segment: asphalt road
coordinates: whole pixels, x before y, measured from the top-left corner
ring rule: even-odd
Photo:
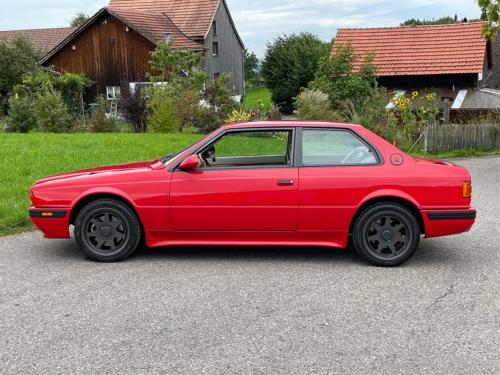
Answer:
[[[478,223],[470,233],[449,238],[425,240],[414,259],[400,268],[384,269],[367,266],[352,253],[325,249],[206,248],[142,250],[128,262],[117,264],[97,264],[84,259],[73,241],[48,241],[36,233],[0,238],[0,373],[72,373],[81,374],[129,373],[202,374],[500,374],[500,157],[454,160],[470,169],[474,179],[474,204],[479,210]]]

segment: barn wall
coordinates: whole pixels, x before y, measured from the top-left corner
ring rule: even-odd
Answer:
[[[104,15],[68,45],[43,64],[47,66],[53,66],[58,72],[84,73],[96,83],[88,92],[88,101],[94,101],[97,94],[106,94],[106,86],[120,86],[122,81],[136,82],[144,81],[149,68],[148,62],[150,58],[149,52],[154,49],[155,45],[133,30],[126,31],[126,27],[122,22],[111,16]],[[74,51],[73,46],[77,47]]]
[[[214,36],[212,25],[205,41],[205,45],[207,49],[205,56],[205,66],[210,78],[212,78],[216,72],[220,74],[227,72],[231,74],[231,78],[228,87],[234,94],[244,95],[245,86],[244,69],[244,51],[239,41],[236,33],[230,20],[229,12],[223,2],[221,2],[217,11],[214,19],[216,23],[217,31],[217,36]],[[217,40],[219,47],[219,56],[213,56],[213,42]]]

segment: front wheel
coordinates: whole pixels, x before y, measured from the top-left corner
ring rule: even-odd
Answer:
[[[130,256],[138,247],[141,237],[141,229],[139,221],[134,211],[127,205],[119,201],[111,199],[101,199],[92,202],[85,206],[78,214],[76,218],[74,232],[76,241],[82,251],[90,258],[96,261],[105,262],[113,262],[123,260]]]
[[[419,224],[413,213],[403,206],[393,203],[380,203],[366,208],[359,216],[354,225],[352,234],[353,238],[354,246],[358,254],[372,264],[387,267],[400,265],[412,257],[419,245],[421,232]]]

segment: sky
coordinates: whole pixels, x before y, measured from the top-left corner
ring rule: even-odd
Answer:
[[[280,35],[308,31],[317,34],[327,42],[335,36],[337,28],[356,27],[396,26],[408,18],[438,18],[444,16],[453,16],[457,14],[459,18],[478,18],[480,13],[475,0],[416,0],[406,1],[384,0],[226,0],[238,30],[247,48],[262,57],[265,51],[266,43]],[[106,0],[0,0],[0,30],[9,30],[67,26],[76,13],[83,12],[90,15],[109,3]]]

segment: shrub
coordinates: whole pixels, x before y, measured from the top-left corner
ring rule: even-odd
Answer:
[[[330,108],[330,100],[328,95],[318,90],[305,89],[299,94],[295,100],[295,105],[296,109],[295,113],[298,119],[303,120],[333,121],[337,121],[341,120],[341,116]]]
[[[156,133],[172,133],[181,131],[182,125],[177,113],[176,109],[171,98],[160,90],[155,90],[156,94],[151,97],[149,105],[150,111],[148,118],[149,127],[149,131]]]
[[[90,130],[93,132],[98,133],[113,132],[114,128],[114,121],[106,116],[107,102],[105,98],[102,95],[97,98],[98,110],[92,114],[90,121]]]
[[[250,121],[252,118],[252,113],[248,112],[243,109],[234,109],[230,114],[226,120],[225,122],[226,124],[235,123],[241,123]]]
[[[330,49],[330,43],[323,42],[319,37],[309,33],[301,33],[301,34],[289,36],[285,35],[278,38],[271,44],[268,44],[262,67],[262,73],[267,85],[272,92],[272,101],[281,106],[284,113],[293,113],[293,98],[297,96],[301,88],[306,87],[314,79],[320,59],[329,55]]]
[[[47,132],[60,133],[69,130],[69,116],[67,107],[64,102],[60,93],[51,88],[45,87],[40,93],[36,94],[33,106],[34,106],[34,113],[39,131]]]
[[[340,109],[342,100],[350,100],[354,102],[361,102],[372,94],[372,89],[376,83],[375,75],[376,69],[372,62],[374,56],[367,54],[364,59],[358,72],[354,72],[353,68],[357,58],[350,43],[343,45],[338,45],[334,55],[325,57],[321,59],[315,79],[310,83],[310,88],[321,91],[327,94],[330,100],[332,109]]]
[[[281,110],[280,106],[274,103],[272,103],[269,111],[267,115],[267,119],[271,121],[281,121],[282,118],[281,114]]]
[[[137,85],[133,93],[130,89],[129,82],[125,82],[121,88],[121,94],[119,104],[122,116],[132,125],[136,133],[141,133],[146,132],[147,128],[146,118],[147,116],[147,103],[146,96],[141,87]]]
[[[10,101],[10,108],[9,110],[11,131],[16,132],[26,133],[33,130],[37,127],[37,121],[35,117],[33,105],[33,100],[25,96],[19,96],[17,97],[13,97]]]

